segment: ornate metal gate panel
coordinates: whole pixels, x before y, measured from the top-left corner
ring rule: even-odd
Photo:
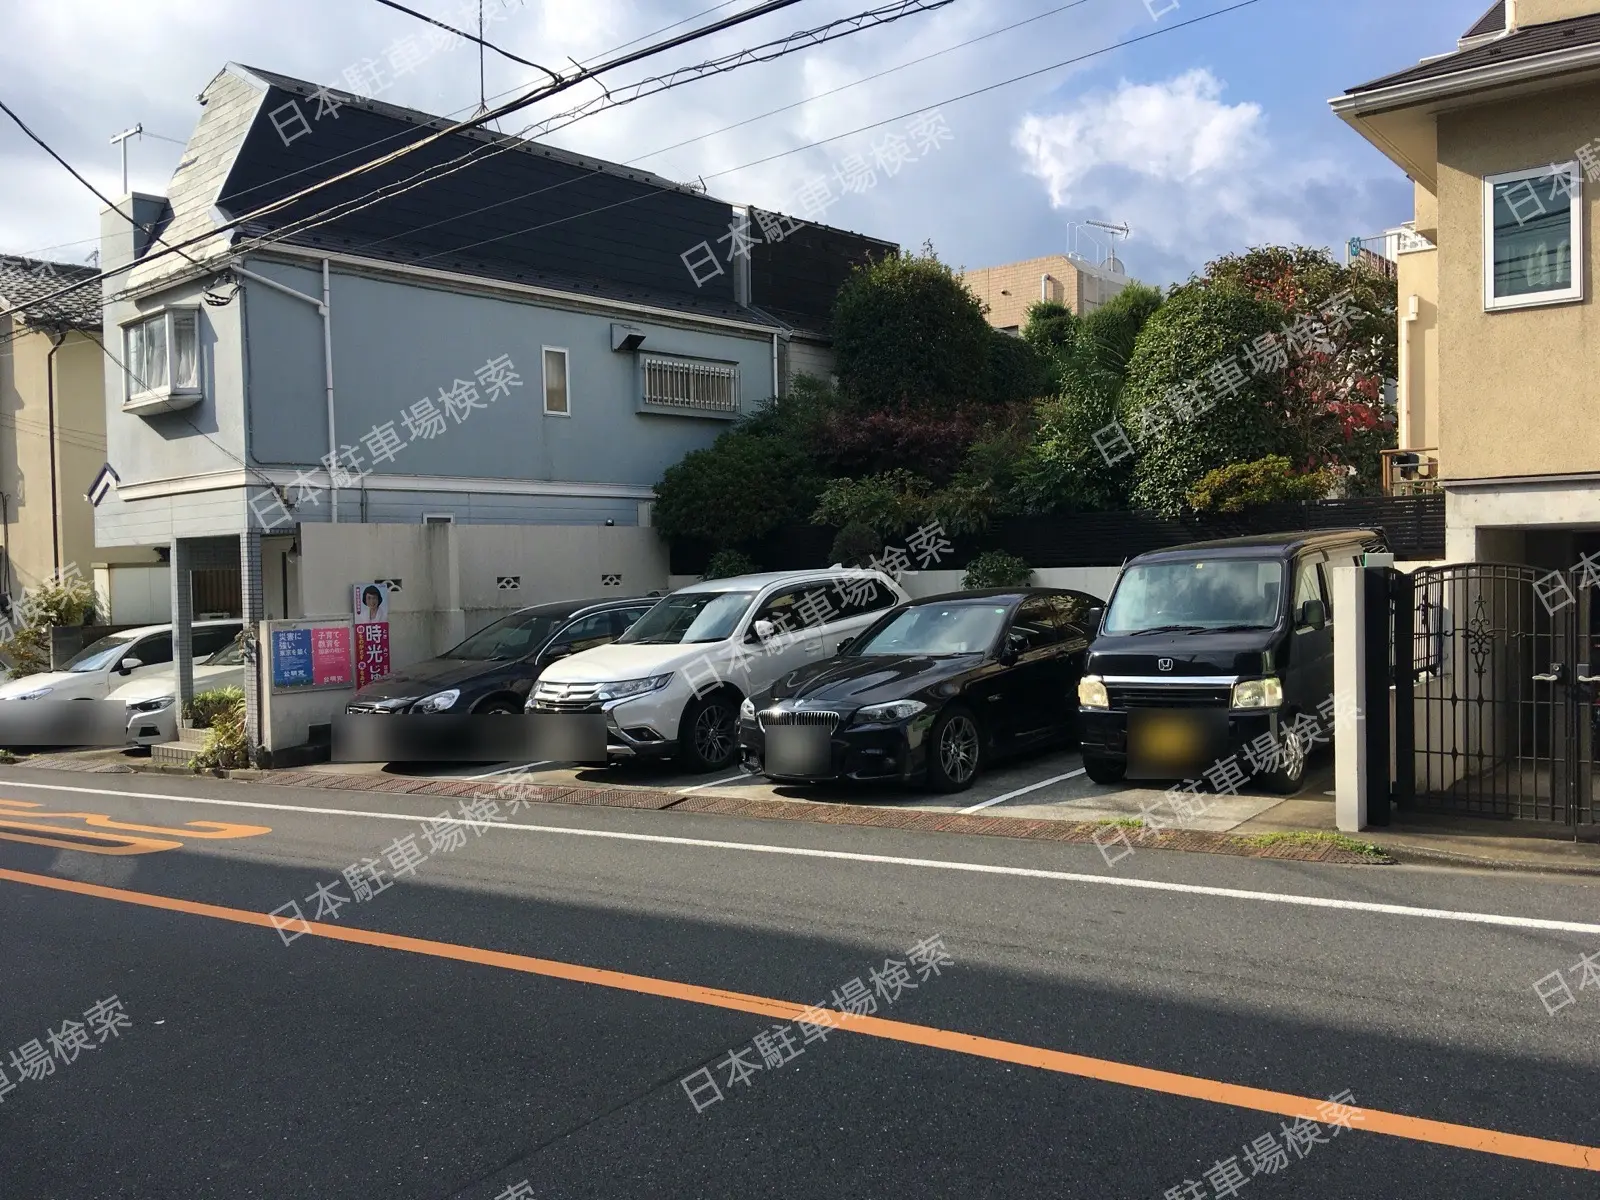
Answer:
[[[1551,590],[1551,579],[1569,585],[1562,575],[1523,565],[1474,563],[1419,569],[1397,590],[1395,610],[1396,799],[1403,806],[1474,816],[1577,825],[1591,822],[1594,708],[1588,661],[1600,663],[1600,653],[1579,653],[1600,642],[1577,631],[1590,628],[1590,595]]]

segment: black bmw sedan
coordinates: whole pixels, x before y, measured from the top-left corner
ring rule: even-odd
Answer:
[[[924,781],[938,791],[959,791],[969,786],[985,763],[1009,753],[1074,738],[1077,681],[1103,602],[1085,593],[1061,589],[1027,588],[953,593],[920,599],[891,610],[832,658],[794,670],[766,692],[743,702],[740,724],[741,758],[746,769],[780,782],[840,780]]]
[[[656,603],[658,597],[554,602],[524,608],[489,625],[441,655],[406,667],[360,689],[346,707],[347,714],[446,713],[521,713],[525,699],[544,667],[562,657],[613,641]]]

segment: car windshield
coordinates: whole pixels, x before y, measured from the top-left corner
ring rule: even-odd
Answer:
[[[1006,606],[978,601],[914,605],[893,615],[879,628],[869,632],[848,651],[855,656],[898,655],[948,656],[987,652],[995,643],[1008,611]]]
[[[120,658],[134,639],[132,634],[116,634],[103,637],[87,646],[65,664],[64,669],[71,672],[88,673],[104,669]]]
[[[724,641],[733,634],[756,596],[754,592],[682,592],[663,598],[620,637],[617,642],[628,644],[681,644]]]
[[[553,616],[529,613],[515,613],[484,628],[443,654],[443,658],[477,661],[510,660],[523,658],[537,651],[549,637],[557,622]]]
[[[1279,560],[1216,559],[1135,564],[1124,572],[1104,618],[1102,630],[1113,635],[1163,631],[1202,631],[1227,627],[1270,628],[1277,623],[1283,586],[1283,564]]]
[[[244,662],[243,651],[243,637],[242,633],[231,642],[213,653],[205,659],[203,665],[214,666],[233,666],[240,665]]]

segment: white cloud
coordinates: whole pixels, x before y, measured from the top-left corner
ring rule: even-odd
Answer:
[[[1076,214],[1096,213],[1131,225],[1140,244],[1154,244],[1170,259],[1194,264],[1219,253],[1265,243],[1318,243],[1337,236],[1336,221],[1358,221],[1364,189],[1354,184],[1341,185],[1338,169],[1324,160],[1297,156],[1273,144],[1262,109],[1254,103],[1226,104],[1223,84],[1207,69],[1192,69],[1164,82],[1135,84],[1124,81],[1113,91],[1086,95],[1053,115],[1028,115],[1018,124],[1013,139],[1028,172],[1044,184],[1052,208]]]

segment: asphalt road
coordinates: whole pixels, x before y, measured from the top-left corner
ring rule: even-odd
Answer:
[[[305,791],[222,781],[25,771],[0,773],[0,945],[6,965],[0,1063],[15,1088],[0,1096],[0,1198],[53,1198],[981,1196],[1593,1197],[1600,1165],[1600,974],[1551,1016],[1533,984],[1600,948],[1594,881],[1404,867],[1358,868],[1142,851],[1110,868],[1094,847],[541,804],[480,824],[422,822],[447,807],[443,797]],[[379,863],[382,889],[311,926],[292,925],[291,899],[312,920],[316,890],[365,858]],[[805,1042],[797,1017],[810,1004],[847,1006],[850,980],[873,994],[876,1013]],[[29,1041],[59,1040],[52,1074],[19,1080]],[[767,1067],[754,1041],[782,1024]],[[750,1067],[747,1083],[730,1084],[732,1050]],[[1316,1107],[1348,1091],[1358,1112]],[[1349,1118],[1349,1133],[1295,1118]]]

